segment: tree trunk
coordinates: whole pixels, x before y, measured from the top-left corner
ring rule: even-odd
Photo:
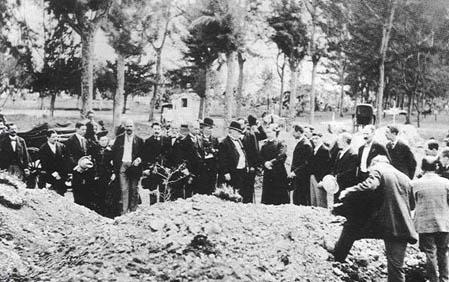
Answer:
[[[291,117],[293,121],[296,117],[297,87],[297,81],[298,75],[297,70],[296,63],[292,61],[289,61],[290,75],[290,100],[289,105],[290,117]]]
[[[82,43],[82,63],[81,86],[81,97],[82,101],[81,110],[81,116],[84,117],[88,111],[92,110],[93,86],[93,69],[94,61],[93,63],[94,55],[94,41],[95,31],[91,31],[87,34],[83,34],[81,37]]]
[[[281,73],[282,73],[280,79],[280,88],[279,101],[279,105],[278,114],[281,118],[282,114],[283,103],[284,93],[284,80],[285,68],[286,67],[282,68]]]
[[[415,93],[415,91],[413,91],[409,97],[408,102],[409,102],[407,111],[406,120],[405,124],[411,124],[411,116],[413,108]]]
[[[339,116],[342,117],[343,117],[343,113],[344,97],[345,92],[344,91],[344,80],[345,68],[344,63],[341,64],[343,64],[340,71],[340,93],[339,110]]]
[[[233,90],[234,92],[234,68],[235,56],[235,52],[230,52],[226,54],[227,66],[227,73],[226,90],[225,99],[226,97],[225,106],[225,120],[228,124],[231,120],[233,115],[234,97]]]
[[[117,56],[117,86],[116,91],[113,98],[113,127],[114,133],[117,132],[117,128],[120,126],[122,115],[124,96],[125,72],[125,59],[123,55],[118,53]]]
[[[129,95],[125,93],[124,94],[124,98],[123,105],[122,114],[126,114],[127,108],[128,97]]]
[[[241,52],[238,52],[238,57],[237,55],[238,61],[239,72],[238,75],[238,82],[236,94],[236,115],[239,117],[243,116],[242,115],[242,110],[243,90],[244,70],[244,65],[245,61],[246,61]]]
[[[154,115],[156,100],[158,96],[157,94],[158,92],[158,87],[160,83],[161,77],[161,66],[162,52],[162,48],[160,48],[155,50],[156,52],[156,71],[155,82],[153,86],[153,91],[152,95],[150,99],[149,112],[149,116],[148,120],[151,121],[154,119]]]
[[[313,59],[312,75],[311,88],[310,99],[309,104],[310,102],[310,114],[309,121],[311,125],[314,124],[315,112],[315,83],[317,68],[318,63],[319,59],[315,59],[317,58]]]
[[[56,92],[52,92],[51,94],[50,107],[50,116],[53,117],[54,117],[55,107],[55,103],[57,94]]]
[[[392,28],[396,6],[396,0],[392,0],[392,4],[389,16],[383,26],[382,33],[382,38],[380,50],[379,78],[379,85],[376,99],[377,109],[377,125],[379,126],[381,125],[382,117],[383,110],[382,109],[383,98],[385,83],[385,65],[386,55],[388,47],[390,37],[390,33]]]

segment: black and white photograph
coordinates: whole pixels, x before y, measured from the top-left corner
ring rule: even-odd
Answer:
[[[0,281],[204,281],[449,282],[449,0],[0,0]]]

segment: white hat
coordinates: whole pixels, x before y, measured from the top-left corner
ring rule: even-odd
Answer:
[[[332,175],[327,175],[322,179],[321,183],[325,191],[330,194],[334,194],[338,192],[339,188],[339,186],[337,182],[335,177]]]

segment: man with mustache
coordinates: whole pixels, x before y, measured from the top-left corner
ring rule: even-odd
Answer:
[[[362,133],[365,143],[365,144],[360,147],[358,153],[359,163],[357,176],[360,182],[365,180],[369,176],[368,168],[370,163],[372,159],[379,155],[385,155],[390,162],[391,160],[389,154],[385,146],[375,141],[374,140],[375,129],[374,125],[368,125],[363,128]]]
[[[9,173],[14,175],[23,180],[29,173],[29,157],[25,140],[17,135],[17,126],[14,124],[9,124],[7,128],[7,134],[1,139],[0,148],[0,169],[6,169]]]
[[[127,120],[124,124],[125,132],[117,137],[112,147],[114,174],[119,177],[121,192],[122,214],[124,214],[130,211],[135,211],[139,203],[138,183],[141,173],[141,153],[144,142],[141,138],[134,134],[134,124],[132,120]]]

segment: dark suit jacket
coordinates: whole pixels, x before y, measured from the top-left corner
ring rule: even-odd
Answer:
[[[67,175],[67,167],[66,150],[64,145],[58,142],[55,144],[56,148],[56,153],[53,152],[47,142],[40,147],[39,152],[39,157],[42,171],[44,171],[47,178],[52,178],[51,173],[57,172],[64,179]]]
[[[116,138],[112,147],[112,156],[114,171],[117,174],[119,174],[122,163],[122,161],[124,150],[125,133],[123,133]],[[135,134],[133,138],[132,151],[132,161],[133,161],[139,157],[141,157],[142,150],[144,142],[142,138],[141,138],[136,135]],[[140,169],[140,165],[136,170],[136,174],[139,174],[138,170]]]
[[[239,156],[237,149],[232,141],[230,136],[227,136],[219,145],[219,172],[221,177],[228,173],[232,175],[236,170],[238,164]],[[243,151],[246,157],[245,149]],[[247,166],[248,159],[246,164]]]
[[[83,150],[83,149],[78,138],[75,133],[73,135],[66,140],[65,144],[67,156],[68,164],[68,169],[72,170],[73,168],[77,166],[78,162],[79,159],[84,156],[88,155],[88,150]],[[86,142],[86,146],[87,148],[87,144]]]
[[[321,181],[325,175],[329,174],[331,169],[331,163],[329,150],[322,145],[318,148],[318,149],[316,153],[311,157],[309,166],[310,172],[311,175],[312,173],[315,177],[317,182]]]
[[[389,154],[391,158],[391,164],[397,169],[407,175],[411,179],[413,179],[415,172],[417,164],[413,154],[410,149],[406,144],[399,140],[398,140],[394,148],[392,148],[392,143],[387,144],[387,149]]]
[[[146,166],[149,164],[153,164],[157,162],[164,165],[167,161],[169,153],[171,149],[171,142],[170,138],[164,136],[160,136],[158,141],[154,135],[146,139],[143,146],[142,153],[142,157],[143,165]]]
[[[28,153],[26,144],[23,138],[17,136],[16,151],[14,152],[11,144],[11,140],[7,134],[0,142],[0,169],[6,169],[12,164],[17,163],[18,166],[23,169],[28,168],[30,159]]]
[[[201,140],[201,136],[196,136],[196,142],[194,142],[191,135],[187,135],[185,138],[180,140],[178,148],[180,156],[181,161],[185,161],[187,165],[187,169],[196,176],[198,176],[200,172],[203,158],[204,154],[202,147]]]
[[[242,141],[243,146],[245,153],[247,157],[248,165],[250,167],[256,167],[260,165],[261,164],[261,160],[259,144],[256,134],[253,133],[249,131],[246,131],[244,135]]]
[[[343,155],[340,159],[340,155],[337,156],[334,166],[333,175],[335,176],[340,189],[340,191],[346,188],[357,184],[357,179],[356,174],[358,163],[358,156],[352,148],[349,148]]]
[[[298,142],[294,149],[291,167],[291,171],[295,172],[297,180],[303,180],[309,178],[309,171],[308,167],[311,160],[313,156],[313,148],[311,142],[307,138],[303,138],[302,140]]]
[[[371,160],[375,157],[379,155],[383,155],[386,156],[391,162],[391,159],[387,150],[383,145],[377,142],[373,141],[369,152],[368,155],[366,167],[369,167]],[[366,143],[359,148],[358,153],[358,160],[359,174],[360,172],[360,168],[363,150],[366,145]]]

